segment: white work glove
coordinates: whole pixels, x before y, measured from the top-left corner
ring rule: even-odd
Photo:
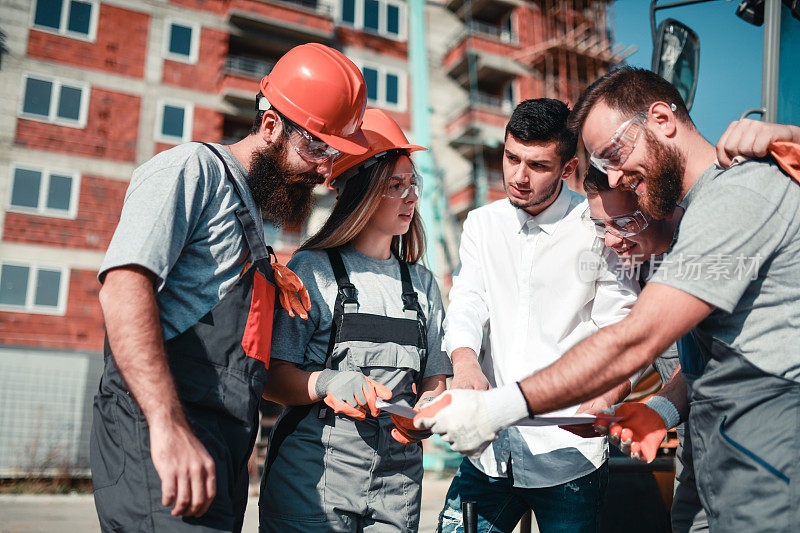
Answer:
[[[479,457],[489,444],[497,438],[499,432],[528,416],[527,404],[517,384],[512,384],[486,391],[460,390],[448,390],[420,409],[414,420],[415,427],[419,429],[429,429],[433,432],[441,435],[442,440],[451,444],[452,449],[465,455],[475,458]]]

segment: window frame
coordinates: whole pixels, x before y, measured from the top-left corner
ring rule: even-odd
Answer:
[[[22,78],[22,88],[18,108],[18,117],[26,119],[79,129],[84,129],[87,124],[88,109],[91,92],[91,86],[87,83],[69,79],[28,72],[24,72]],[[50,108],[46,117],[24,111],[25,100],[28,78],[52,83],[53,87],[51,94]],[[81,90],[81,100],[78,120],[66,119],[56,115],[62,86]],[[58,100],[53,96],[58,93]]]
[[[24,305],[0,304],[0,311],[63,316],[66,314],[70,270],[69,266],[50,263],[31,262],[22,260],[16,260],[0,259],[0,276],[2,276],[2,265],[25,267],[29,269],[28,285],[26,289],[26,300]],[[40,270],[60,271],[61,275],[59,286],[58,305],[54,307],[38,305],[34,303],[35,296]]]
[[[164,36],[162,50],[162,54],[165,59],[190,64],[197,64],[199,57],[199,46],[201,26],[198,22],[192,22],[181,19],[171,17],[167,17],[164,22]],[[192,32],[190,42],[190,54],[187,56],[175,53],[170,51],[171,29],[173,24],[191,28]]]
[[[66,219],[75,219],[77,215],[81,173],[76,171],[69,171],[20,163],[10,163],[9,183],[7,193],[6,211],[24,214]],[[15,179],[15,173],[17,169],[32,171],[41,173],[41,183],[37,207],[18,206],[11,203]],[[46,198],[49,191],[50,179],[53,174],[72,178],[69,208],[64,210],[50,208],[46,207]]]
[[[374,106],[399,112],[405,112],[408,110],[407,93],[407,72],[403,70],[397,69],[380,63],[355,59],[354,62],[363,74],[364,68],[369,68],[378,71],[378,98],[373,101],[368,99],[368,105]],[[398,103],[394,104],[386,100],[386,88],[387,74],[391,74],[398,77]]]
[[[406,3],[398,0],[377,0],[379,5],[378,18],[378,31],[364,27],[364,8],[365,0],[355,0],[355,5],[354,14],[355,22],[353,23],[343,20],[343,11],[342,0],[337,0],[335,10],[337,22],[341,25],[384,38],[396,41],[407,41],[407,18]],[[389,33],[387,28],[388,22],[388,7],[389,3],[399,9],[398,30],[397,34]]]
[[[39,0],[35,0],[31,5],[30,21],[29,26],[32,29],[65,37],[88,42],[96,42],[100,3],[99,0],[61,0],[62,8],[61,17],[58,29],[35,24],[36,11],[38,6]],[[92,8],[89,25],[89,34],[84,34],[67,30],[69,11],[67,7],[74,1],[86,4],[90,4]]]
[[[193,118],[194,104],[191,102],[164,98],[157,101],[157,114],[155,122],[155,128],[154,137],[157,142],[176,144],[190,142],[193,128]],[[184,108],[184,115],[183,134],[180,138],[162,134],[164,112],[165,106],[180,107]]]

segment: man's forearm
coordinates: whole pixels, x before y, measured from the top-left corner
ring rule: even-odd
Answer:
[[[127,385],[150,424],[186,424],[167,362],[156,300],[153,288],[153,274],[140,267],[114,269],[108,272],[100,293],[100,298],[111,348],[118,367]]]
[[[611,389],[615,389],[632,374],[655,359],[657,353],[643,341],[645,337],[634,335],[627,329],[624,319],[622,322],[603,328],[568,351],[558,361],[524,380],[520,384],[529,406],[536,415],[578,404],[596,397]]]
[[[597,397],[594,401],[594,405],[600,410],[606,409],[623,401],[631,392],[631,382],[626,378],[623,382]]]
[[[687,393],[687,386],[682,374],[680,365],[678,365],[669,380],[657,394],[667,399],[675,406],[679,413],[682,421],[684,421],[688,418],[689,408]]]
[[[320,400],[316,393],[315,388],[319,372],[311,372],[303,370],[289,362],[281,360],[273,360],[271,364],[263,395],[265,399],[287,406],[306,405]]]
[[[471,367],[475,365],[479,365],[477,354],[470,348],[465,347],[455,348],[451,354],[451,360],[454,367],[458,366],[459,367],[464,366]]]

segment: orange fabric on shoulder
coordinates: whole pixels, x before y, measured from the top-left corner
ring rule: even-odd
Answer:
[[[800,144],[786,141],[775,141],[769,145],[768,150],[770,154],[784,171],[800,184]]]

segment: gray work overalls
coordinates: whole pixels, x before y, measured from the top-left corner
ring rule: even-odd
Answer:
[[[305,532],[416,531],[418,527],[422,473],[422,451],[420,443],[404,446],[389,435],[394,425],[386,413],[360,421],[335,413],[322,403],[285,409],[272,432],[260,493],[260,532]],[[392,402],[403,400],[414,406],[417,396],[412,390],[412,384],[422,381],[427,355],[426,320],[412,285],[407,263],[400,261],[405,318],[395,318],[358,312],[357,289],[350,281],[338,249],[327,250],[338,287],[326,365],[329,369],[358,371],[393,391]]]
[[[800,383],[767,373],[756,367],[731,347],[696,328],[693,332],[701,350],[704,361],[685,361],[690,383],[690,427],[696,478],[701,500],[708,515],[710,531],[722,533],[743,532],[800,532]]]
[[[257,434],[259,415],[258,407],[265,381],[269,355],[275,296],[269,252],[263,241],[261,230],[254,222],[243,200],[243,192],[216,149],[209,147],[225,164],[226,175],[241,201],[236,213],[250,251],[249,264],[236,282],[211,311],[186,331],[165,342],[167,360],[185,416],[194,433],[214,460],[217,485],[216,496],[207,512],[200,518],[172,517],[170,508],[162,506],[161,481],[152,463],[148,423],[120,374],[106,337],[104,371],[95,400],[90,445],[94,497],[102,530],[120,532],[212,532],[241,530],[247,498],[249,479],[247,466]]]

